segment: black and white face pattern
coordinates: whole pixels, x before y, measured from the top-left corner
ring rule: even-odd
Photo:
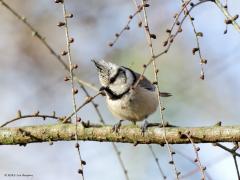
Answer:
[[[117,69],[117,73],[112,76],[111,77],[110,79],[108,88],[115,94],[117,95],[121,95],[127,92],[131,87],[134,83],[136,78],[134,76],[133,72],[130,70],[124,67],[120,67]]]
[[[94,63],[98,70],[99,74],[99,79],[102,86],[104,87],[107,94],[111,99],[118,99],[120,98],[129,91],[130,87],[135,83],[136,76],[135,78],[134,71],[133,73],[130,69],[123,67],[117,65],[103,60],[97,61],[93,60]]]

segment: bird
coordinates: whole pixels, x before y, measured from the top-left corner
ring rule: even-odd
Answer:
[[[117,133],[121,125],[122,121],[127,120],[132,122],[135,124],[139,121],[145,120],[141,128],[143,133],[145,131],[149,124],[146,119],[150,115],[155,112],[158,106],[158,95],[157,88],[144,76],[136,72],[129,68],[122,66],[103,60],[97,60],[91,59],[96,66],[101,86],[100,91],[104,91],[106,95],[106,100],[108,108],[113,115],[120,119],[118,123],[113,126],[113,130]],[[172,95],[166,92],[161,92],[159,95],[163,97],[168,97]]]

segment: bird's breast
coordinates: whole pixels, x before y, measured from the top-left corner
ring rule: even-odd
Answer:
[[[131,90],[125,95],[121,98],[116,100],[113,100],[108,97],[107,98],[107,102],[109,110],[113,113],[113,115],[117,116],[118,118],[133,121],[140,121],[142,120],[155,111],[158,105],[157,96],[157,95],[156,91],[150,91],[141,87],[138,86],[135,90]]]

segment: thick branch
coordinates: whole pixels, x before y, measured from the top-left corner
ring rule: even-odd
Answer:
[[[113,133],[111,126],[94,125],[84,129],[81,125],[78,129],[78,134],[79,140],[89,141],[110,142],[114,142],[146,144],[165,144],[164,136],[164,132],[162,128],[156,127],[152,127],[148,128],[147,132],[142,136],[140,128],[134,125],[130,126],[124,126],[120,129],[119,133]],[[39,142],[60,141],[66,141],[75,140],[75,125],[71,124],[64,124],[61,123],[53,125],[29,126],[13,128],[0,128],[0,145],[11,145],[33,143]],[[172,127],[166,128],[166,137],[169,143],[173,144],[177,144],[190,143],[189,139],[185,137],[181,137],[180,133],[186,133],[190,132],[191,136],[195,143],[203,143],[226,142],[240,142],[240,126],[227,126],[223,127],[213,126],[211,127],[205,127],[185,128],[187,127],[180,128]]]

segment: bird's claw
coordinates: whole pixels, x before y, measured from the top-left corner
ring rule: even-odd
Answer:
[[[124,120],[120,120],[119,122],[113,125],[112,130],[113,132],[118,133],[120,128],[122,124],[122,121]]]
[[[168,127],[177,127],[177,126],[169,124],[168,122],[164,122],[164,126],[163,123],[150,123],[146,120],[145,119],[141,127],[141,133],[143,136],[146,131],[148,127],[161,127],[159,128]]]

